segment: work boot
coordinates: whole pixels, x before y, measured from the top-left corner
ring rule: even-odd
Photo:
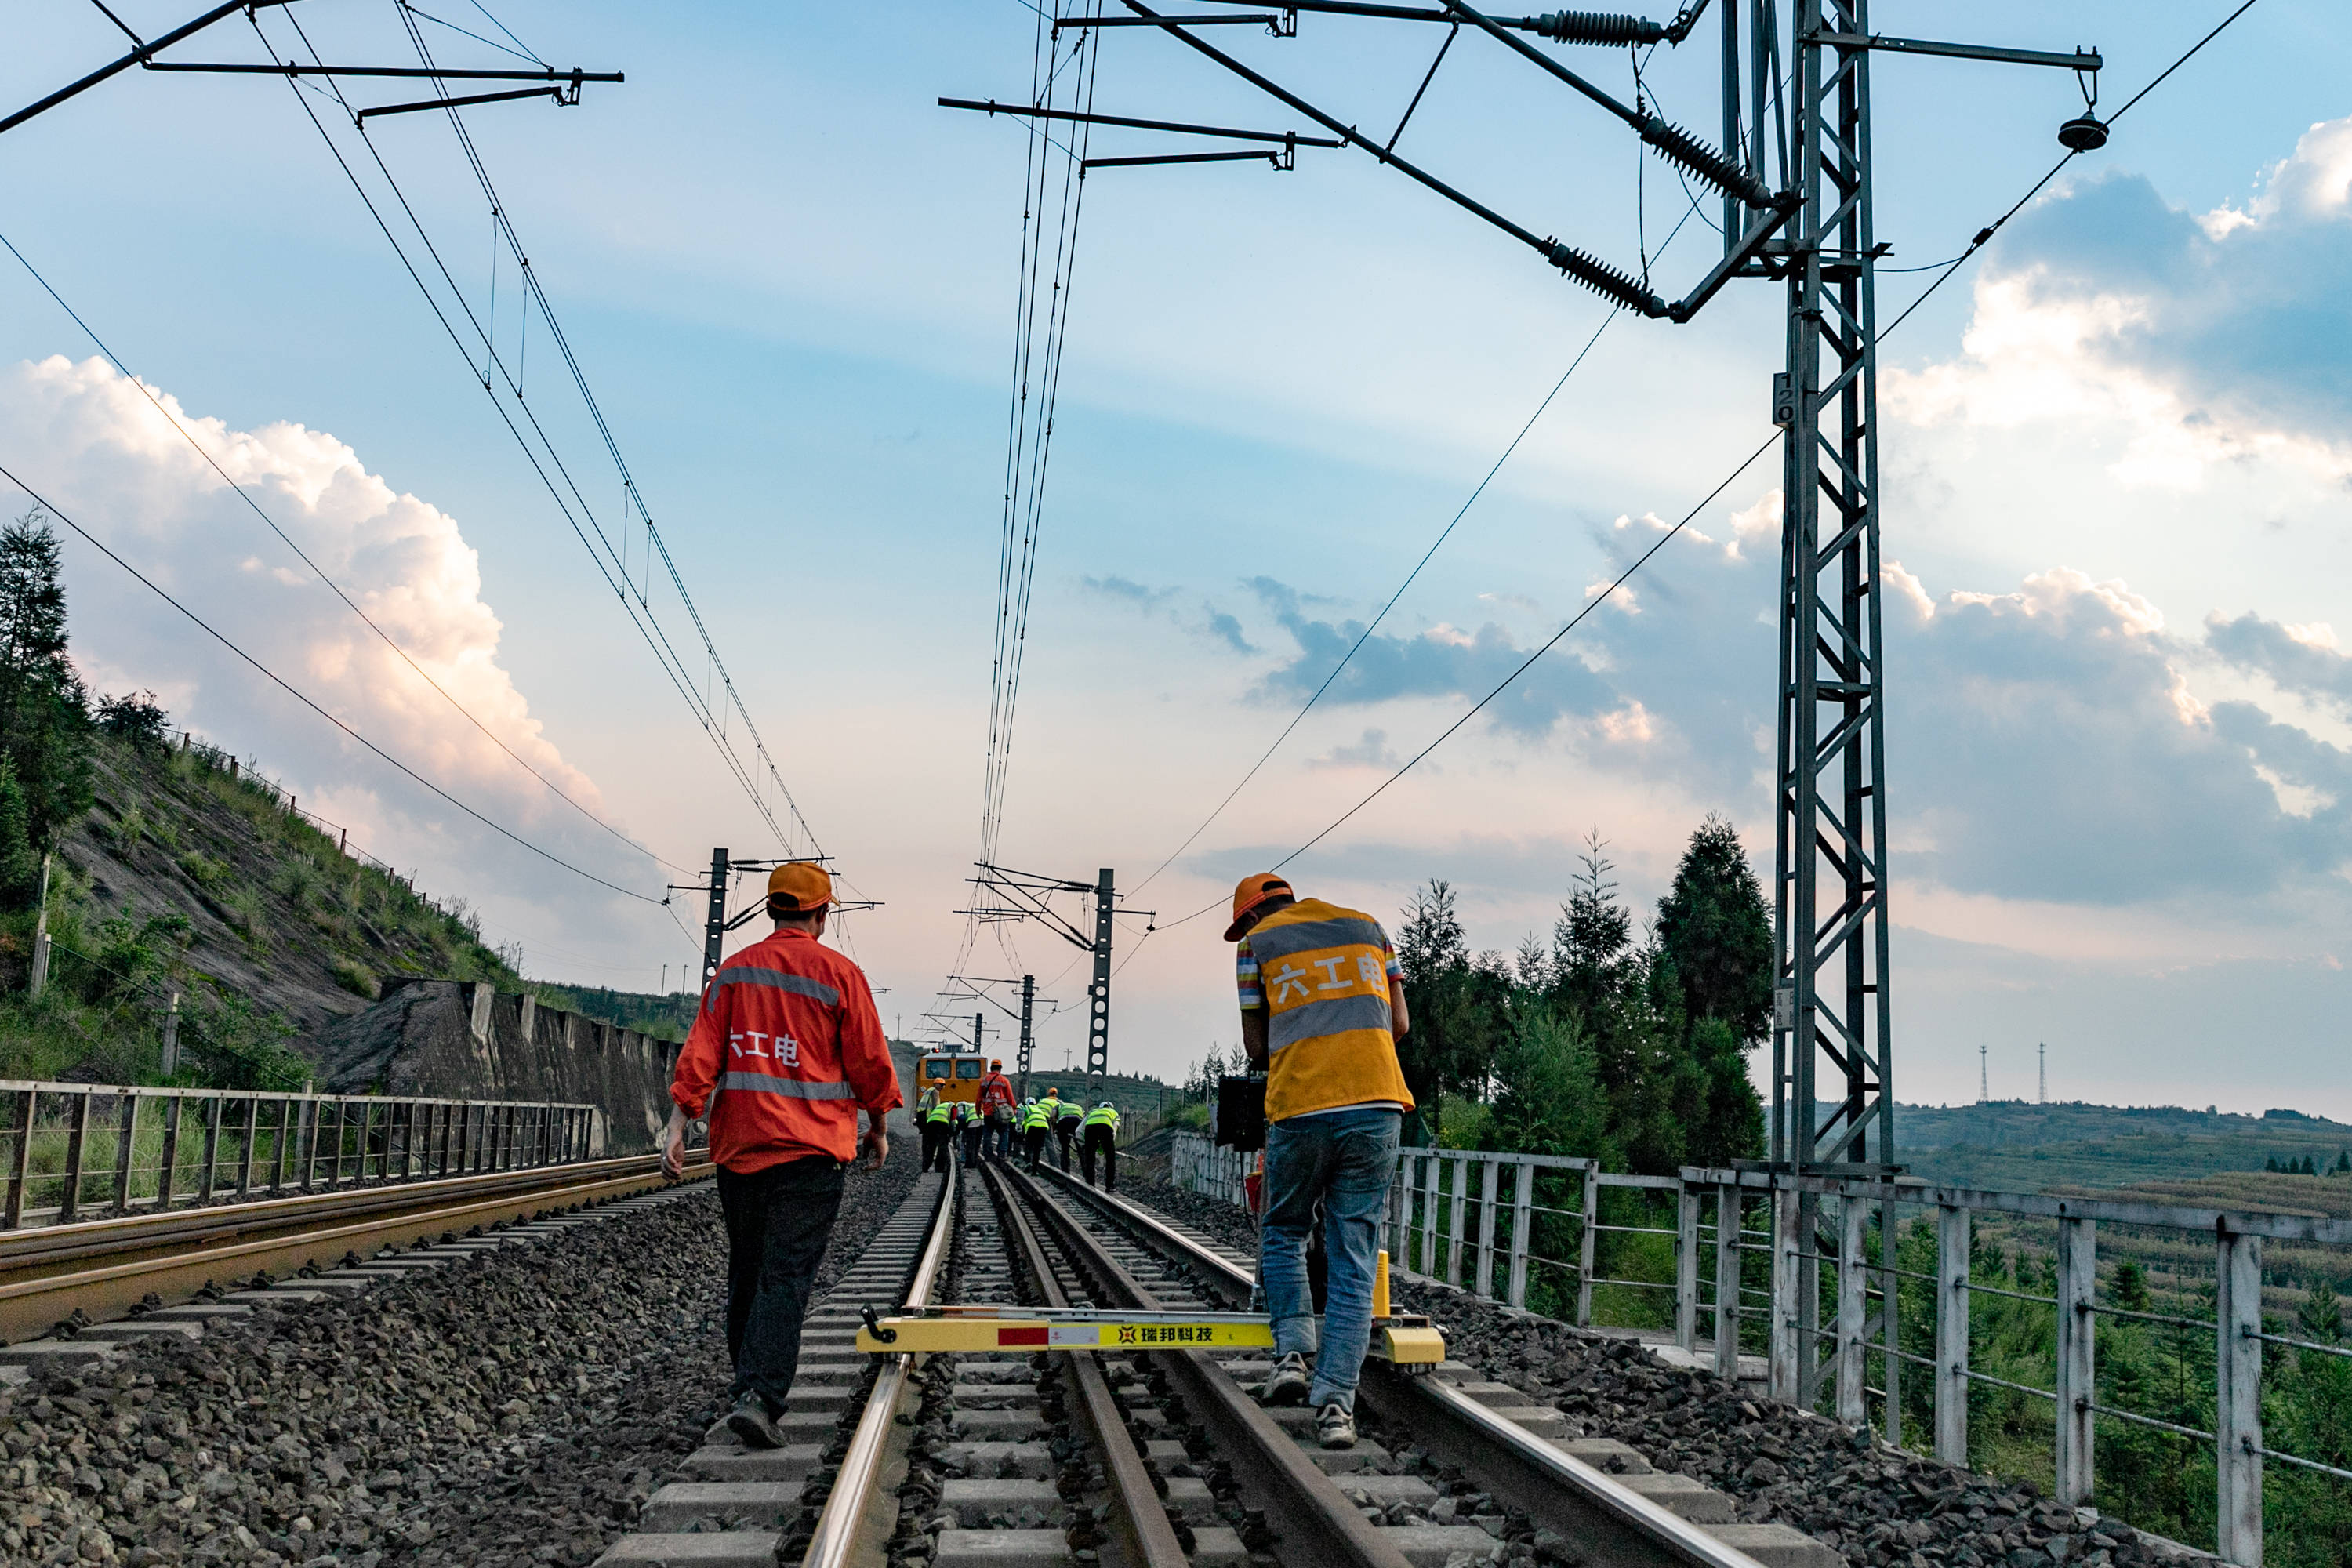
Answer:
[[[1309,1389],[1309,1375],[1305,1355],[1293,1351],[1278,1358],[1263,1391],[1263,1403],[1271,1405],[1287,1405],[1302,1403]]]
[[[747,1448],[773,1449],[784,1447],[784,1437],[763,1397],[755,1391],[748,1391],[740,1396],[725,1421],[728,1428],[740,1439]]]
[[[1353,1447],[1358,1440],[1357,1429],[1351,1412],[1336,1403],[1330,1403],[1321,1407],[1317,1419],[1317,1428],[1319,1443],[1325,1449],[1342,1449]]]

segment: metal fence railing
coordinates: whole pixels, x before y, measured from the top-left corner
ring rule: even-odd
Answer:
[[[1671,1177],[1602,1173],[1594,1160],[1478,1151],[1402,1150],[1382,1234],[1396,1264],[1479,1295],[1591,1326],[1598,1315],[1663,1331],[1695,1354],[1707,1328],[1717,1373],[1737,1377],[1743,1339],[1762,1342],[1769,1396],[1874,1428],[1890,1446],[1904,1443],[1906,1368],[1930,1378],[1932,1451],[1948,1464],[1970,1463],[1971,1391],[1990,1387],[2052,1408],[2054,1497],[2078,1507],[2093,1500],[2102,1424],[2161,1431],[2211,1454],[2216,1552],[2226,1562],[2259,1568],[2263,1531],[2263,1477],[2266,1460],[2303,1476],[2352,1483],[2352,1465],[2264,1444],[2265,1380],[2284,1356],[2347,1359],[2352,1346],[2281,1331],[2263,1312],[2265,1240],[2300,1249],[2352,1247],[2352,1221],[2305,1214],[2204,1210],[2158,1204],[1690,1167]],[[2189,1346],[2208,1335],[2211,1390],[2195,1394],[2210,1419],[2168,1420],[2101,1395],[2097,1323],[2153,1325]],[[2101,1226],[2137,1247],[2209,1262],[2210,1314],[2129,1308],[2101,1295]],[[1971,1302],[1989,1297],[2041,1338],[2031,1357],[2049,1371],[2047,1388],[1971,1364],[1985,1350],[1971,1331]],[[2047,1238],[2047,1291],[1990,1279],[1973,1234],[1980,1221]],[[1245,1159],[1198,1134],[1176,1134],[1171,1181],[1192,1191],[1240,1203]],[[1922,1338],[1907,1346],[1902,1333],[1906,1287]],[[1897,1259],[1907,1237],[1915,1268]],[[2111,1285],[2126,1258],[2109,1258]],[[2308,1258],[2288,1267],[2308,1277]]]
[[[92,1085],[0,1080],[0,1173],[5,1173],[0,1229],[173,1209],[216,1201],[568,1163],[591,1158],[597,1149],[597,1110],[592,1105]]]

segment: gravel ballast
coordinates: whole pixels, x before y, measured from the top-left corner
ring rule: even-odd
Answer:
[[[2001,1482],[1880,1446],[1868,1434],[1816,1415],[1753,1397],[1713,1374],[1669,1366],[1633,1342],[1580,1334],[1567,1325],[1498,1307],[1449,1288],[1398,1281],[1398,1302],[1433,1316],[1446,1329],[1449,1354],[1558,1408],[1582,1436],[1616,1438],[1639,1451],[1654,1468],[1684,1474],[1733,1496],[1743,1521],[1789,1524],[1870,1568],[2139,1568],[2177,1555],[2117,1521],[2053,1503],[2029,1484]],[[1160,1184],[1124,1194],[1219,1241],[1254,1251],[1255,1230],[1248,1215],[1233,1205]]]
[[[384,1568],[388,1564],[586,1564],[634,1524],[639,1507],[719,1414],[730,1378],[723,1342],[725,1243],[715,1191],[707,1184],[671,1202],[573,1227],[549,1242],[510,1247],[319,1303],[260,1304],[247,1317],[213,1322],[200,1340],[142,1340],[120,1360],[76,1373],[42,1372],[0,1394],[0,1562]],[[919,1158],[912,1138],[898,1138],[881,1172],[852,1173],[819,1284],[844,1274],[911,1187]]]

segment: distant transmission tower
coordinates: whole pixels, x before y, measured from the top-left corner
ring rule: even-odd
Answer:
[[[2039,1073],[2038,1103],[2047,1104],[2046,1043],[2038,1044]]]
[[[1987,1062],[1987,1047],[1981,1042],[1979,1046],[1980,1073],[1979,1103],[1986,1103],[1990,1102],[1989,1083],[1989,1069]]]

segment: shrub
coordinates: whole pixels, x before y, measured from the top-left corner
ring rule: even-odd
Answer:
[[[288,861],[272,880],[272,889],[299,908],[308,904],[322,886],[323,879],[317,865],[307,857],[298,855]]]
[[[330,967],[338,984],[354,994],[373,1001],[378,994],[378,983],[373,973],[357,960],[344,956],[338,956],[331,960]]]
[[[100,730],[150,754],[160,754],[170,749],[165,731],[169,714],[156,702],[154,691],[131,692],[100,697],[95,716]]]
[[[198,885],[209,889],[218,886],[227,879],[232,868],[226,860],[206,855],[201,851],[192,851],[180,858],[178,863],[182,870]]]
[[[135,804],[124,811],[107,832],[119,851],[126,855],[134,850],[148,835],[148,826],[142,811]]]

